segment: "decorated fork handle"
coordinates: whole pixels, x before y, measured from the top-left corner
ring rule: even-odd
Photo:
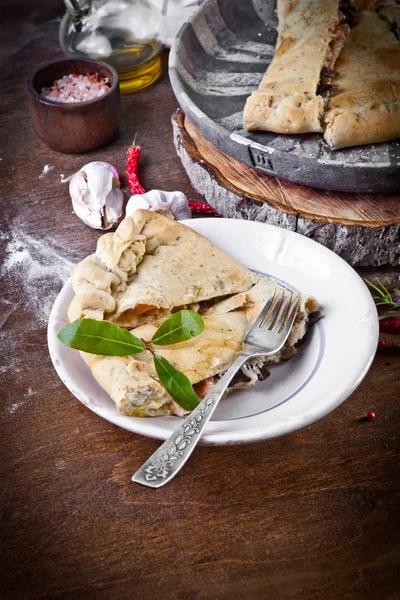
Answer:
[[[166,441],[159,447],[147,461],[132,477],[132,481],[153,488],[161,487],[174,477],[183,466],[190,456],[197,444],[205,427],[229,384],[238,370],[247,360],[252,355],[241,354],[208,394]]]

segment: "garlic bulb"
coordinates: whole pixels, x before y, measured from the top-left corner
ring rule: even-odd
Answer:
[[[86,165],[79,171],[69,178],[63,180],[63,182],[70,181],[69,190],[72,202],[74,212],[84,223],[93,228],[104,230],[110,229],[114,225],[118,223],[122,216],[124,199],[123,194],[120,189],[120,184],[117,171],[113,166],[102,162],[93,162]]]
[[[170,192],[159,190],[152,190],[144,194],[134,194],[128,201],[126,209],[126,217],[130,216],[138,209],[146,209],[163,215],[176,220],[191,219],[191,211],[186,197],[183,193],[178,191]]]

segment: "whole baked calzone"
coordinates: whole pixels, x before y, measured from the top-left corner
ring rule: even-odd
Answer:
[[[135,336],[149,342],[157,328],[166,317],[183,308],[189,308],[201,314],[205,323],[204,331],[198,336],[184,342],[164,347],[157,346],[157,353],[163,356],[176,368],[187,376],[200,397],[204,397],[221,375],[227,370],[241,350],[243,338],[273,291],[281,286],[274,280],[260,277],[240,264],[203,237],[184,225],[150,211],[137,210],[132,217],[125,219],[114,233],[105,234],[99,238],[96,252],[77,265],[73,275],[73,287],[75,295],[68,312],[70,321],[87,317],[114,322],[132,331]],[[158,380],[150,350],[146,350],[134,356],[118,357],[81,353],[97,381],[115,402],[119,411],[130,416],[155,416],[169,414],[181,415],[185,412],[172,398]],[[272,363],[293,356],[318,308],[316,300],[308,296],[301,296],[301,301],[293,329],[284,348],[267,361]],[[255,359],[245,364],[232,382],[231,389],[248,386],[269,375],[265,359]]]
[[[344,36],[339,16],[339,0],[300,0],[289,2],[278,3],[280,21],[278,38],[274,56],[257,90],[248,98],[244,111],[244,125],[249,130],[262,130],[288,134],[292,133],[323,132],[322,119],[324,111],[324,99],[318,88],[322,69],[331,68]]]
[[[274,57],[257,90],[248,98],[244,111],[244,125],[249,131],[262,130],[285,134],[291,133],[324,132],[327,143],[333,149],[391,140],[400,136],[400,37],[399,33],[400,5],[399,0],[278,0],[279,34]]]

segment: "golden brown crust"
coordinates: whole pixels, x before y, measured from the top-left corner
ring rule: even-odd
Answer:
[[[96,254],[88,257],[77,266],[73,275],[73,286],[75,297],[70,306],[68,316],[71,321],[87,316],[110,320],[127,327],[137,326],[146,318],[134,314],[133,310],[140,304],[158,307],[166,317],[173,308],[247,290],[258,280],[257,276],[193,230],[173,220],[150,211],[138,210],[133,216],[124,220],[115,232],[103,235],[98,240]]]
[[[400,44],[391,31],[388,21],[370,9],[359,12],[359,22],[351,32],[335,65],[335,69],[340,73],[335,79],[337,90],[331,94],[325,120],[326,126],[325,139],[333,149],[379,142],[394,139],[400,136]]]
[[[321,96],[317,96],[311,99],[302,94],[282,96],[276,95],[272,95],[266,92],[260,90],[253,92],[248,99],[246,104],[244,116],[246,129],[250,131],[270,131],[285,134],[297,134],[311,132],[322,132],[321,120],[323,115],[324,107],[324,103]]]

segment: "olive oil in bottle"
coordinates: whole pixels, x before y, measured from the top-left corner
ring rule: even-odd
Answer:
[[[102,60],[115,68],[119,76],[121,93],[130,93],[146,88],[158,79],[162,73],[162,61],[160,55],[163,49],[164,28],[161,13],[147,0],[94,0],[84,3],[77,0],[64,0],[67,7],[67,12],[61,22],[59,34],[60,44],[66,54]]]

